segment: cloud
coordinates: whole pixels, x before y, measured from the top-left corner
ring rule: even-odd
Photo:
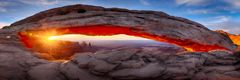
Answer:
[[[5,2],[3,1],[1,2],[0,3],[0,12],[8,12],[8,9],[5,7],[11,6],[13,4],[9,2]]]
[[[188,10],[188,13],[193,14],[204,14],[213,13],[213,11],[208,9],[201,9],[197,10]]]
[[[219,16],[212,18],[212,20],[208,23],[217,23],[228,22],[230,19],[230,17],[226,16]]]
[[[201,5],[207,2],[205,1],[207,0],[175,0],[176,4],[181,5]]]
[[[235,21],[230,18],[231,17],[225,16],[219,16],[211,18],[210,18],[204,21],[208,21],[204,23],[205,26],[210,27],[214,30],[223,30],[230,33],[236,34],[240,34],[240,21]]]
[[[240,21],[225,21],[227,22],[217,23],[216,23],[208,25],[209,26],[215,26],[217,30],[218,29],[219,29],[235,34],[240,34]]]
[[[0,7],[0,12],[7,12],[8,10],[6,8],[2,7]]]
[[[3,7],[11,5],[11,3],[9,2],[0,2],[0,6]]]
[[[11,25],[9,23],[1,22],[0,23],[0,29],[5,26]]]
[[[26,4],[35,5],[40,5],[38,4],[43,5],[52,5],[60,3],[59,2],[59,0],[36,0],[38,1],[34,0],[18,0],[21,2]]]
[[[232,6],[236,8],[240,8],[240,0],[223,0],[228,3]]]
[[[230,21],[232,19],[228,16],[215,16],[217,17],[212,17],[204,19],[202,23],[201,21],[201,23],[207,26],[213,26],[211,25],[215,26],[212,24],[217,24]]]
[[[145,0],[139,0],[141,4],[146,5],[147,6],[151,4]]]

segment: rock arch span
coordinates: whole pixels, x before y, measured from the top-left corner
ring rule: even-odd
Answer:
[[[145,11],[131,10],[115,8],[105,8],[97,6],[93,6],[85,5],[77,4],[79,5],[73,5],[57,8],[52,9],[41,12],[27,18],[14,23],[8,27],[8,28],[17,32],[32,31],[41,30],[56,29],[60,31],[66,29],[70,30],[74,29],[82,28],[79,32],[88,26],[96,27],[101,30],[107,27],[120,28],[126,29],[132,31],[132,29],[139,30],[130,35],[136,35],[143,37],[151,38],[152,39],[175,44],[189,48],[191,48],[196,51],[207,51],[217,49],[223,49],[233,51],[237,48],[236,47],[231,40],[227,37],[215,32],[208,29],[202,25],[184,18],[177,17],[171,16],[167,14],[162,12],[150,11]],[[112,34],[111,30],[105,31],[109,34]],[[127,35],[128,33],[123,32]],[[72,32],[67,32],[70,33]]]
[[[60,28],[52,29],[47,29],[43,30],[31,31],[20,32],[19,34],[21,38],[21,39],[25,44],[27,47],[32,48],[35,44],[42,43],[35,41],[44,36],[45,36],[44,34],[49,32],[54,31],[55,33],[45,37],[44,39],[47,39],[47,37],[56,35],[73,34],[81,34],[93,36],[108,36],[120,34],[124,34],[132,36],[141,37],[157,41],[171,43],[176,45],[181,46],[187,49],[190,49],[194,51],[208,51],[218,49],[227,50],[226,48],[215,45],[205,45],[194,42],[190,40],[185,40],[170,38],[166,36],[161,36],[148,33],[141,29],[139,29],[123,26],[118,26],[100,25],[96,25],[92,26],[87,26],[77,27],[79,26],[73,27]],[[40,35],[41,37],[39,37]]]

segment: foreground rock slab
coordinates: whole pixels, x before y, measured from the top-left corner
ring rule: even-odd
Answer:
[[[98,51],[95,53],[88,52],[86,53],[79,53],[75,54],[71,60],[62,62],[55,62],[49,61],[42,59],[36,57],[33,52],[25,51],[19,48],[13,46],[5,45],[1,45],[0,50],[0,73],[0,79],[3,80],[66,80],[123,80],[121,79],[128,80],[185,80],[240,80],[240,58],[236,57],[236,56],[225,51],[198,52],[183,52],[180,54],[170,54],[159,51],[145,51],[147,47],[140,48],[136,48],[128,49],[130,48],[125,48],[110,50],[106,50]]]

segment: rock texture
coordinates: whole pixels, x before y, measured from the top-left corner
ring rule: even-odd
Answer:
[[[50,28],[79,27],[89,25],[108,25],[130,27],[141,29],[148,33],[163,36],[168,36],[174,39],[188,40],[207,45],[214,45],[214,44],[233,50],[236,48],[229,38],[218,33],[216,33],[195,22],[190,21],[182,18],[170,16],[162,12],[129,10],[114,8],[107,8],[83,5],[74,5],[53,9],[42,12],[13,24],[0,31],[0,80],[240,80],[240,58],[232,53],[224,51],[196,52],[169,51],[163,50],[158,47],[153,47],[145,46],[137,48],[123,48],[108,50],[101,50],[94,53],[90,52],[75,54],[69,61],[49,61],[37,57],[37,53],[24,48],[18,38],[17,34],[19,31],[43,29]],[[175,50],[174,48],[169,50]]]
[[[16,45],[17,44],[21,44],[20,40],[19,42],[19,37],[18,39],[17,33],[16,33],[12,30],[10,30],[0,29],[0,44],[6,44],[11,45],[9,44],[14,45],[15,44]]]
[[[215,32],[217,32],[224,35],[229,37],[233,42],[235,44],[238,46],[238,50],[237,48],[238,52],[240,49],[240,35],[232,34],[226,32],[222,30],[218,30]]]
[[[0,79],[3,80],[140,80],[202,80],[240,80],[240,67],[239,58],[225,51],[212,51],[207,53],[199,52],[183,52],[180,54],[171,54],[160,52],[157,50],[150,50],[145,47],[139,48],[131,48],[133,49],[126,48],[110,50],[105,50],[94,53],[81,53],[75,54],[71,60],[62,62],[49,62],[49,61],[37,58],[32,52],[26,51],[13,46],[5,45],[0,44],[0,49],[0,68]]]
[[[187,43],[190,44],[202,44],[203,45],[201,46],[197,46],[203,48],[206,46],[202,46],[205,45],[216,45],[230,50],[234,50],[237,48],[236,47],[229,38],[217,33],[210,30],[200,24],[183,18],[171,16],[167,14],[162,12],[148,11],[143,11],[131,10],[115,8],[105,8],[96,6],[82,5],[78,4],[80,5],[73,5],[57,8],[44,11],[22,20],[14,23],[6,28],[4,29],[9,29],[17,31],[45,29],[54,28],[78,27],[79,27],[91,25],[103,25],[120,26],[133,28],[140,29],[147,33],[156,35],[160,36],[164,36],[175,40],[179,40],[180,43],[183,43],[187,41],[192,41],[192,43]]]

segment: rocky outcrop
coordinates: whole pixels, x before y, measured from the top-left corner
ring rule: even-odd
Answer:
[[[0,67],[1,65],[0,72],[0,80],[28,80],[28,74],[26,72],[32,67],[37,65],[49,63],[49,62],[45,60],[39,59],[32,54],[31,53],[31,52],[23,50],[18,47],[11,45],[6,45],[0,44],[0,63],[1,61]]]
[[[208,46],[211,46],[225,48],[229,50],[235,50],[236,47],[229,38],[212,31],[208,29],[202,25],[192,21],[183,18],[171,16],[165,13],[161,12],[149,11],[145,11],[131,10],[115,8],[105,8],[96,6],[82,5],[73,5],[52,9],[45,11],[39,13],[27,18],[20,21],[14,23],[7,28],[12,30],[19,31],[30,30],[34,30],[54,28],[59,28],[80,27],[92,25],[104,25],[119,26],[131,28],[140,29],[147,33],[163,37],[167,37],[169,39],[174,39],[172,42],[184,45],[195,45],[199,48],[204,48]]]
[[[236,50],[240,51],[240,35],[239,35],[228,33],[222,30],[217,30],[215,31],[226,36],[230,38],[233,42],[235,44],[238,46],[238,49]]]
[[[12,30],[10,30],[0,29],[0,44],[12,45],[19,46],[19,47],[23,45],[22,44],[18,37],[17,33]]]
[[[240,67],[239,58],[225,51],[214,51],[203,53],[205,52],[183,52],[180,54],[170,54],[153,50],[144,49],[147,47],[139,48],[131,48],[133,49],[126,48],[110,50],[105,50],[99,51],[95,53],[81,53],[75,54],[73,58],[69,61],[57,62],[49,62],[49,61],[37,58],[32,52],[25,51],[16,47],[7,45],[0,45],[0,59],[1,65],[0,72],[1,72],[0,77],[1,80],[123,80],[121,79],[128,80],[185,80],[240,80]]]

